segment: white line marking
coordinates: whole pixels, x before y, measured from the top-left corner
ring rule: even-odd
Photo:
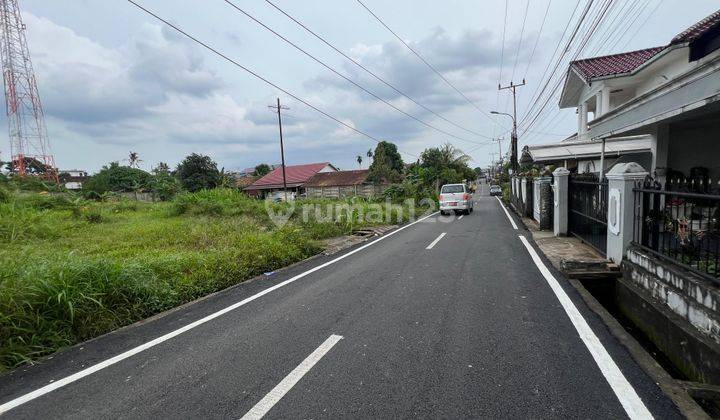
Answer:
[[[447,233],[443,232],[432,242],[425,248],[428,249],[428,250],[433,248],[446,234]]]
[[[652,419],[653,417],[632,386],[627,380],[619,368],[581,314],[555,278],[542,261],[535,250],[524,236],[519,236],[537,267],[548,283],[558,299],[576,330],[628,415],[632,419]]]
[[[519,229],[518,228],[515,222],[502,202],[499,197],[496,196],[495,198],[497,199],[505,213],[510,222],[515,230]]]
[[[375,240],[338,257],[299,274],[274,286],[268,288],[256,294],[207,316],[157,338],[87,368],[76,373],[58,380],[0,405],[0,415],[23,404],[115,364],[184,333],[251,302],[263,296],[348,257],[365,249],[403,230],[437,214],[435,212],[384,235]]]
[[[312,369],[314,365],[332,349],[343,337],[338,335],[332,335],[324,342],[304,360],[277,385],[260,401],[241,418],[241,420],[259,420],[264,416],[282,399],[284,395],[294,387],[300,379]]]
[[[458,219],[459,220],[461,220],[464,216],[465,215],[460,215]]]

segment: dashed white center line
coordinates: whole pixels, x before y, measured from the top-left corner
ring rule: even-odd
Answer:
[[[303,376],[309,372],[317,362],[325,356],[343,337],[339,335],[332,335],[324,342],[304,360],[292,371],[259,402],[242,417],[241,420],[255,420],[260,419],[268,413],[284,396],[289,391],[301,380]]]
[[[443,232],[432,242],[425,248],[428,249],[428,250],[433,248],[446,234],[447,233]]]
[[[465,215],[460,215],[458,219],[459,220],[461,220],[464,216]]]
[[[0,404],[0,416],[10,410],[95,373],[174,338],[239,308],[276,290],[293,283],[313,273],[362,251],[367,248],[373,246],[414,225],[425,221],[438,214],[436,211],[415,221],[400,227],[375,240],[350,251],[322,264],[318,265],[244,299],[204,317],[138,346],[70,375],[53,382],[7,402]]]

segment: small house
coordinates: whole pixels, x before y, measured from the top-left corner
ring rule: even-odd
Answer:
[[[368,181],[369,170],[351,170],[344,171],[317,173],[305,184],[306,192],[308,198],[342,198],[354,196],[358,196],[368,198],[376,197],[383,193],[387,186],[387,184],[376,185]]]
[[[272,197],[283,191],[286,185],[289,196],[295,197],[305,194],[305,184],[314,176],[319,173],[326,173],[339,171],[337,168],[328,162],[323,162],[299,165],[285,165],[285,186],[283,182],[283,170],[282,166],[276,168],[261,178],[243,189],[249,195],[261,198]]]

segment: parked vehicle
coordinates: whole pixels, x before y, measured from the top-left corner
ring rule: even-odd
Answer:
[[[439,197],[440,209],[442,216],[451,212],[469,214],[473,211],[474,205],[471,193],[468,187],[464,184],[447,184],[442,186]]]
[[[501,186],[497,185],[491,185],[489,191],[491,196],[502,196],[502,190]]]

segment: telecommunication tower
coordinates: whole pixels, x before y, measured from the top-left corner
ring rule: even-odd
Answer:
[[[26,27],[23,22],[17,0],[0,0],[0,53],[2,64],[12,164],[13,171],[19,175],[24,176],[40,172],[44,177],[57,182],[58,174],[50,148],[42,107],[25,34]],[[43,170],[38,170],[41,165]]]

